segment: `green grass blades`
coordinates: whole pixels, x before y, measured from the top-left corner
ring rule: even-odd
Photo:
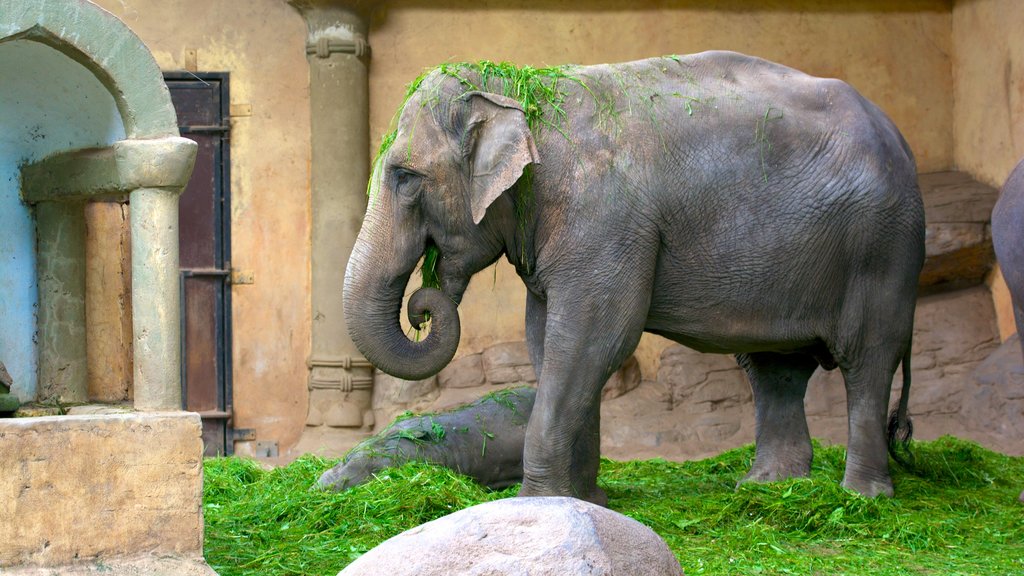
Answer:
[[[659,460],[620,462],[603,460],[599,480],[613,509],[643,522],[663,537],[680,560],[686,574],[957,575],[1024,574],[1024,506],[1016,500],[1024,484],[1024,459],[997,454],[965,441],[947,437],[931,442],[916,442],[914,469],[892,466],[897,497],[868,499],[840,487],[845,459],[843,447],[816,445],[811,478],[768,484],[735,485],[751,465],[754,452],[751,446],[725,452],[714,459],[682,463]],[[282,468],[266,472],[255,463],[237,458],[212,459],[205,462],[206,559],[221,575],[331,575],[380,542],[411,527],[478,503],[515,495],[516,488],[493,492],[445,469],[417,463],[381,472],[377,479],[343,493],[309,490],[317,477],[335,462],[308,456]]]

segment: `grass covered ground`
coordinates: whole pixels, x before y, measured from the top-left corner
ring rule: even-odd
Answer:
[[[1017,501],[1024,484],[1024,460],[990,452],[975,444],[948,437],[931,442],[914,442],[916,461],[912,469],[893,465],[896,498],[866,499],[839,487],[845,454],[843,446],[816,446],[812,478],[765,485],[734,486],[753,460],[752,446],[729,451],[713,459],[683,463],[659,460],[602,463],[599,484],[607,491],[611,508],[645,523],[665,538],[687,574],[918,575],[1024,575],[1024,505]],[[308,489],[334,461],[306,456],[285,467],[267,471],[254,462],[237,458],[209,459],[204,464],[205,553],[207,561],[220,575],[333,575],[370,548],[401,531],[480,502],[514,496],[516,488],[492,492],[444,469],[412,464],[384,473],[377,480],[340,494]]]

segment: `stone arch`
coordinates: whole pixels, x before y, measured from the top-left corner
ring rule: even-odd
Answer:
[[[39,391],[46,385],[49,395],[72,401],[86,400],[84,281],[84,202],[128,196],[131,204],[132,264],[132,300],[143,304],[132,310],[135,408],[169,410],[180,409],[177,217],[178,197],[190,177],[196,144],[178,136],[176,115],[158,65],[142,41],[116,17],[86,0],[5,0],[0,20],[0,45],[11,42],[46,45],[81,66],[113,98],[125,137],[102,140],[96,148],[58,148],[44,158],[30,158],[20,169],[20,198],[33,206],[38,249],[39,316],[38,325]]]
[[[0,21],[0,43],[20,39],[37,41],[60,51],[92,72],[111,93],[121,114],[128,140],[178,135],[176,116],[158,65],[142,41],[116,17],[92,3],[76,0],[5,0],[5,16]]]

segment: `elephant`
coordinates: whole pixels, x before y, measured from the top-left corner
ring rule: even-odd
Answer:
[[[991,220],[993,246],[1001,271],[1010,293],[1017,332],[1021,337],[1022,358],[1024,358],[1024,159],[1022,159],[1013,170],[1002,187],[1000,195],[993,209]]]
[[[898,455],[899,440],[908,438],[909,363],[918,278],[924,259],[924,213],[913,154],[898,130],[882,111],[841,80],[816,78],[785,66],[733,52],[713,51],[614,64],[536,69],[488,62],[442,65],[414,81],[372,168],[366,213],[347,265],[342,301],[352,342],[380,370],[411,381],[439,372],[453,357],[461,339],[458,307],[472,275],[505,256],[526,286],[525,329],[530,360],[539,376],[536,403],[526,431],[521,496],[571,496],[603,503],[596,481],[600,457],[600,400],[602,387],[648,331],[702,352],[735,354],[749,377],[755,403],[755,460],[743,481],[769,481],[809,475],[813,454],[803,403],[808,378],[818,366],[843,371],[848,402],[849,444],[843,485],[866,496],[893,495],[887,451]],[[426,337],[407,338],[399,318],[406,285],[425,253],[434,264],[423,271],[425,284],[408,298],[407,315],[414,328],[430,320]],[[904,385],[898,407],[887,420],[892,380],[902,361]]]
[[[399,418],[379,433],[362,442],[348,452],[338,464],[320,476],[317,487],[342,491],[367,481],[384,468],[398,466],[410,461],[426,462],[446,467],[465,475],[490,488],[502,488],[521,482],[523,449],[526,426],[532,411],[536,394],[532,387],[507,388],[488,394],[469,404],[448,411]]]
[[[993,247],[1004,279],[1010,292],[1017,333],[1021,344],[1022,360],[1024,360],[1024,158],[1013,169],[1002,188],[999,198],[994,206],[991,219]],[[1024,503],[1024,490],[1019,494],[1019,501]]]

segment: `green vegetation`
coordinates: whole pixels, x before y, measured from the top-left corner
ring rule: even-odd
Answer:
[[[749,467],[754,449],[749,446],[703,461],[675,463],[660,460],[621,462],[603,460],[599,482],[608,494],[610,507],[650,526],[668,542],[687,574],[970,575],[1024,574],[1024,506],[1016,500],[1024,484],[1024,458],[1013,458],[988,451],[972,443],[948,437],[936,441],[913,443],[917,461],[912,470],[894,466],[895,499],[867,499],[839,487],[845,454],[843,447],[816,445],[812,478],[770,484],[733,486]],[[375,480],[342,493],[308,490],[333,461],[306,456],[285,467],[267,471],[254,462],[236,458],[211,459],[205,462],[206,559],[221,575],[331,575],[383,540],[422,523],[478,503],[513,496],[517,490],[489,491],[445,469],[415,463],[382,472]]]

